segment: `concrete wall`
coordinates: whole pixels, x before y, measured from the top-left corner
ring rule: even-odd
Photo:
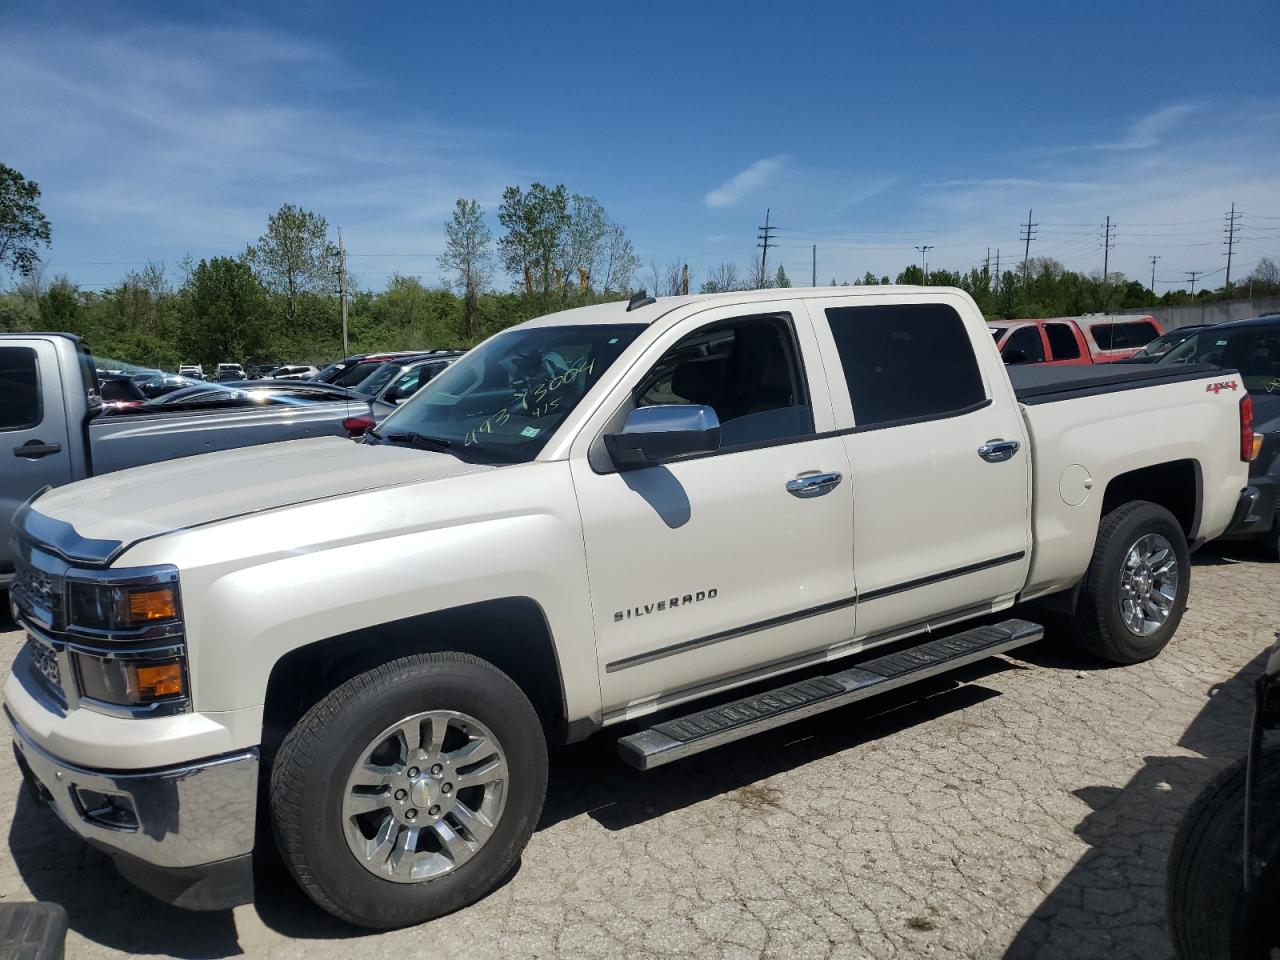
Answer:
[[[1116,311],[1121,314],[1155,316],[1166,329],[1192,325],[1217,323],[1232,320],[1246,319],[1266,314],[1280,314],[1280,298],[1256,298],[1177,306],[1160,306]]]

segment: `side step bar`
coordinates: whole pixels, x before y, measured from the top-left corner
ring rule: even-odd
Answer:
[[[639,770],[648,770],[683,757],[916,682],[1042,639],[1045,630],[1041,625],[1018,619],[1010,619],[994,625],[981,626],[927,641],[915,646],[869,660],[834,674],[810,678],[662,723],[619,739],[617,748],[623,761]]]

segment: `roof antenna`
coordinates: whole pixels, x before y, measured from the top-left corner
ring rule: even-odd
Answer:
[[[656,298],[647,295],[646,290],[641,289],[630,298],[626,311],[629,312],[637,308],[651,304],[656,302]]]

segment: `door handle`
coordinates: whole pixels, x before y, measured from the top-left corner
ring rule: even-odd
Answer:
[[[1014,440],[993,439],[985,443],[978,448],[978,454],[985,460],[992,463],[1004,462],[1012,458],[1020,448],[1020,441]]]
[[[786,490],[794,496],[801,498],[808,498],[824,495],[837,486],[842,480],[842,474],[837,472],[822,473],[814,472],[800,475],[786,483]]]
[[[13,448],[13,454],[17,457],[32,459],[38,459],[48,455],[61,452],[62,446],[58,443],[45,443],[34,439]]]

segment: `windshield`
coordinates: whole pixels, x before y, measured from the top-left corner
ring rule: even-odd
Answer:
[[[995,341],[999,341],[1007,328],[1001,327],[988,327]]]
[[[1161,364],[1192,363],[1209,363],[1217,366],[1236,369],[1240,372],[1246,389],[1252,392],[1280,393],[1280,326],[1274,327],[1245,327],[1216,331],[1211,329],[1195,334],[1156,361]]]
[[[413,435],[430,438],[465,459],[491,463],[527,462],[535,457],[589,389],[644,328],[639,324],[552,326],[512,330],[501,333],[457,360],[390,415],[381,425],[374,439]]]

